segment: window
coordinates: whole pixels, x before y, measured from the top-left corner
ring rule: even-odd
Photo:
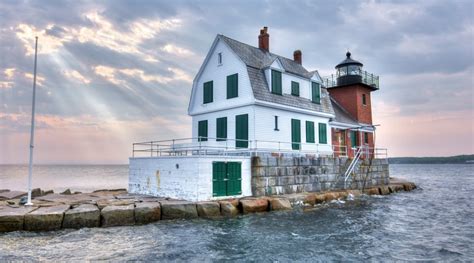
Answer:
[[[292,149],[295,150],[300,150],[301,148],[301,127],[300,120],[294,119],[292,119],[291,122],[291,129],[292,145]]]
[[[327,125],[324,123],[319,123],[318,127],[319,129],[319,143],[322,144],[327,144]]]
[[[222,53],[218,53],[218,65],[222,65]]]
[[[210,82],[205,82],[203,85],[203,102],[204,104],[213,102],[213,81],[208,81]]]
[[[291,95],[295,96],[299,96],[300,95],[299,88],[299,83],[294,81],[292,81],[291,84]]]
[[[282,95],[282,77],[281,72],[274,70],[272,70],[271,73],[271,79],[272,93],[280,95]]]
[[[226,141],[227,137],[227,117],[223,117],[221,118],[217,118],[216,121],[216,141]]]
[[[237,73],[232,75],[227,76],[227,99],[238,97],[238,75]]]
[[[306,142],[309,143],[315,143],[315,137],[314,122],[308,121],[306,121]]]
[[[312,82],[312,102],[318,104],[320,104],[320,84],[315,82]]]
[[[366,102],[366,94],[362,94],[362,103],[363,105],[367,105]]]
[[[361,75],[360,68],[360,66],[352,65],[348,67],[348,75]]]
[[[208,122],[207,120],[203,120],[198,122],[198,141],[207,141],[208,133]]]
[[[351,131],[350,135],[351,141],[351,147],[354,148],[357,146],[357,131]]]
[[[245,114],[241,115],[237,115],[235,118],[236,122],[235,124],[236,144],[236,148],[248,148],[248,142],[249,144],[248,137],[249,134],[248,129],[248,114]]]
[[[274,125],[275,125],[274,129],[275,131],[279,131],[278,126],[278,116],[274,116]]]
[[[364,143],[367,144],[369,143],[369,135],[366,131],[364,134]]]

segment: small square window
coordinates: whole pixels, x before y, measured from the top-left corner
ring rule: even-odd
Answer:
[[[218,53],[218,65],[222,65],[222,53]]]
[[[300,83],[293,81],[291,83],[291,95],[295,96],[299,96],[300,95],[299,90],[300,92],[299,88],[299,84]]]

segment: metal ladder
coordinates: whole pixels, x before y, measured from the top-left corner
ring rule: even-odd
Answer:
[[[355,155],[350,164],[348,168],[344,174],[344,189],[346,189],[347,180],[355,168],[362,154],[362,152],[363,150],[362,147],[358,148]]]

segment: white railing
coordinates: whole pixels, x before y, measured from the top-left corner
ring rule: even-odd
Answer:
[[[213,138],[209,137],[205,138],[188,138],[145,142],[133,143],[132,153],[132,157],[184,156],[195,155],[251,155],[258,152],[296,153],[313,154],[320,156],[347,156],[347,146],[312,143],[303,143],[261,140],[250,140],[228,139]]]
[[[355,168],[360,158],[362,153],[365,151],[364,147],[359,147],[356,151],[356,152],[344,175],[344,189],[346,189],[347,182],[348,178]],[[369,154],[368,156],[370,156]],[[367,152],[368,154],[368,151]]]

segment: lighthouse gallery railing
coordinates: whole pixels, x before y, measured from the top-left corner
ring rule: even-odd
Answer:
[[[322,77],[323,85],[327,88],[329,88],[337,86],[337,78],[347,75],[356,75],[361,76],[362,80],[362,83],[376,88],[379,89],[379,76],[373,74],[363,70],[355,70],[353,71],[345,74],[341,73],[337,74],[332,74],[328,76]]]

